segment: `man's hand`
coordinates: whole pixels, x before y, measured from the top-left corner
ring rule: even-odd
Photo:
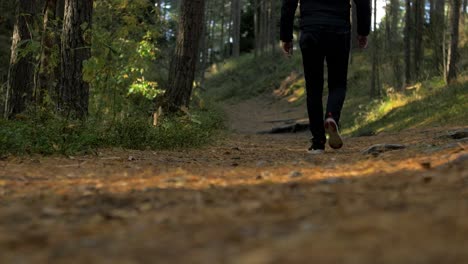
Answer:
[[[368,38],[367,36],[363,36],[359,35],[358,38],[359,48],[364,49],[366,49],[368,46]]]
[[[290,42],[284,42],[282,43],[282,47],[284,52],[288,57],[292,56],[293,52],[293,43],[292,41]]]

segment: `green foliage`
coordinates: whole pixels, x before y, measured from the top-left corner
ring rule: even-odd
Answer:
[[[165,71],[160,69],[158,59],[160,52],[157,41],[163,29],[163,25],[159,24],[158,14],[151,1],[141,0],[134,1],[114,0],[96,1],[94,13],[92,57],[85,64],[84,77],[91,85],[92,95],[90,105],[92,114],[102,116],[107,114],[122,115],[134,111],[141,106],[141,97],[147,100],[147,111],[151,109],[150,101],[164,92],[158,84],[165,75]]]
[[[215,110],[197,110],[191,116],[185,115],[177,117],[166,118],[156,127],[152,126],[149,118],[130,118],[123,120],[108,122],[103,122],[91,119],[85,122],[68,121],[48,114],[42,114],[38,116],[23,116],[24,120],[9,121],[0,119],[0,155],[7,155],[12,154],[16,155],[37,153],[45,155],[60,154],[64,155],[94,153],[100,148],[115,147],[144,150],[149,149],[153,150],[197,147],[210,142],[223,126],[223,117]],[[197,121],[192,120],[195,116]]]

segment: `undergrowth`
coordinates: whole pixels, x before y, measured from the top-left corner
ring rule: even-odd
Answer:
[[[58,154],[70,155],[75,154],[91,154],[96,152],[99,148],[118,147],[129,149],[146,150],[173,149],[197,147],[209,142],[223,126],[223,118],[219,111],[212,109],[208,110],[197,110],[188,115],[166,118],[156,127],[152,126],[150,118],[134,118],[105,122],[94,120],[92,117],[83,122],[66,120],[49,114],[23,116],[21,120],[0,120],[0,156],[11,154],[15,155],[32,154],[36,153],[45,155]]]
[[[246,54],[236,59],[230,59],[220,64],[211,67],[211,73],[207,81],[207,91],[205,95],[218,101],[237,101],[257,96],[271,90],[272,87],[279,87],[284,78],[288,76],[294,68],[300,71],[301,64],[299,56],[294,56],[287,60],[279,51],[273,55],[270,53],[263,55]]]

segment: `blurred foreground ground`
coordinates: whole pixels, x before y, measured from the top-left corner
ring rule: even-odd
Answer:
[[[324,156],[311,156],[306,153],[308,134],[277,135],[233,134],[220,142],[198,150],[153,152],[145,151],[105,150],[94,156],[68,157],[9,157],[0,161],[0,263],[235,263],[244,264],[277,263],[425,263],[468,263],[468,153],[466,141],[444,137],[449,132],[460,128],[411,129],[400,133],[382,133],[376,136],[348,138],[344,149],[337,151],[328,150]],[[378,143],[395,143],[407,145],[406,149],[371,155],[363,155],[361,150]]]

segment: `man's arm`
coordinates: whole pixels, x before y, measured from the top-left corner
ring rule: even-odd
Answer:
[[[371,0],[354,0],[354,1],[356,5],[357,12],[358,28],[358,32],[359,36],[363,36],[364,37],[369,35],[371,27],[371,23],[372,15],[371,16],[372,9],[371,4]]]
[[[280,37],[283,42],[288,43],[292,42],[293,38],[293,30],[294,18],[298,3],[299,0],[282,0],[281,19],[280,33]]]

